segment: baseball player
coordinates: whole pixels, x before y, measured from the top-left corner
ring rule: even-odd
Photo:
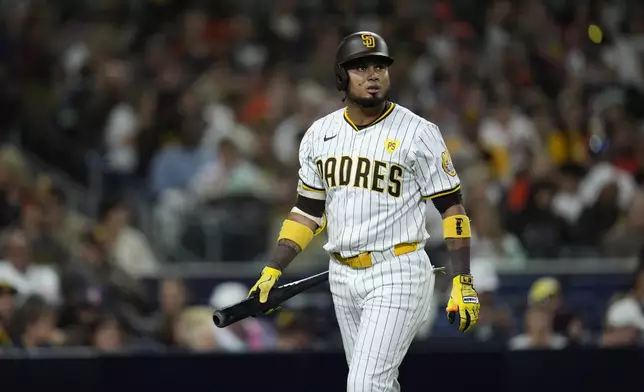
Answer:
[[[330,255],[329,282],[349,369],[347,390],[353,392],[399,391],[398,368],[419,328],[427,319],[434,286],[434,269],[423,247],[428,236],[425,226],[425,211],[430,200],[443,216],[443,232],[450,254],[453,277],[451,295],[446,309],[449,322],[454,323],[458,318],[458,330],[466,332],[478,322],[479,304],[470,270],[470,223],[463,206],[459,180],[440,132],[436,125],[416,115],[409,110],[388,100],[390,82],[388,69],[394,61],[389,55],[387,43],[373,32],[356,32],[344,38],[337,50],[335,69],[338,90],[345,92],[346,108],[334,112],[314,122],[303,137],[299,152],[300,167],[297,202],[283,224],[275,250],[249,295],[259,290],[259,301],[264,302],[289,263],[326,227],[329,239],[324,248]]]

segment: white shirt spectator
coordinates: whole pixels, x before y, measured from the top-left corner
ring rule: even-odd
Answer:
[[[123,103],[119,103],[110,112],[105,130],[105,140],[107,148],[107,159],[109,168],[113,171],[124,173],[130,173],[134,171],[138,162],[138,155],[134,141],[137,131],[138,118],[136,112],[129,104]]]
[[[204,117],[208,125],[207,125],[201,145],[204,149],[210,151],[217,148],[218,144],[224,137],[233,140],[239,149],[246,155],[253,155],[256,151],[258,142],[255,134],[247,127],[241,124],[237,123],[234,113],[231,108],[218,102],[214,102],[207,105],[204,111]]]
[[[286,119],[279,124],[275,131],[272,145],[275,156],[280,162],[287,165],[291,165],[298,162],[299,140],[297,135],[305,132],[309,125],[303,125],[295,115]]]
[[[529,350],[533,349],[532,344],[530,337],[526,334],[522,334],[514,337],[509,341],[508,346],[510,350]],[[560,335],[556,334],[552,334],[549,339],[548,346],[549,349],[556,350],[564,349],[567,344],[567,339]]]
[[[641,304],[633,297],[627,297],[615,301],[609,308],[607,312],[606,322],[608,327],[615,328],[631,327],[636,329],[643,333],[644,333],[644,312]]]
[[[513,113],[510,117],[508,122],[505,126],[493,117],[486,118],[482,123],[479,130],[479,140],[484,147],[489,148],[502,148],[506,150],[510,156],[511,164],[514,170],[524,168],[527,163],[526,158],[526,150],[538,151],[541,143],[534,125],[532,121],[525,116],[518,113]]]
[[[323,87],[316,83],[311,81],[304,81],[299,84],[296,91],[297,95],[298,106],[295,114],[283,120],[276,128],[272,141],[272,149],[275,156],[280,162],[286,165],[298,164],[298,155],[301,137],[320,114],[328,110],[328,96]]]
[[[478,293],[492,293],[496,292],[500,284],[498,275],[495,264],[489,261],[478,260],[471,263],[471,274],[476,282],[475,287]]]
[[[618,204],[621,209],[625,210],[629,207],[637,189],[637,185],[632,176],[609,163],[599,163],[593,167],[580,184],[579,189],[579,193],[581,200],[585,206],[590,206],[594,204],[598,196],[603,188],[610,183],[615,182],[618,188]]]
[[[641,54],[637,49],[636,40],[619,37],[612,46],[605,49],[601,54],[603,62],[616,71],[620,81],[627,85],[633,85],[641,88],[643,84],[641,61],[639,57]]]
[[[579,194],[559,192],[554,197],[552,203],[553,212],[567,221],[572,224],[576,223],[584,208],[584,204]]]
[[[24,300],[27,296],[36,295],[41,296],[47,303],[53,306],[61,305],[60,279],[57,273],[52,267],[43,265],[29,265],[24,272],[16,269],[12,263],[8,261],[0,261],[0,280],[10,282],[13,287],[15,287],[21,300]]]
[[[130,227],[125,227],[119,233],[113,248],[114,262],[126,273],[133,277],[140,277],[158,272],[160,266],[145,235],[137,229]]]

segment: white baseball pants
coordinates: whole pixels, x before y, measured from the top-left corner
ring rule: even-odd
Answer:
[[[416,334],[429,317],[430,304],[435,282],[433,268],[425,251],[422,247],[416,251],[399,256],[394,256],[392,251],[372,253],[373,266],[367,269],[353,269],[331,258],[329,279],[336,315],[339,325],[349,370],[347,385],[347,392],[396,392],[401,390],[398,381],[398,369]]]

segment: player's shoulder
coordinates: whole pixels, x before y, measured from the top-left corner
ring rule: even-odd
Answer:
[[[344,112],[344,108],[341,108],[327,114],[319,118],[313,122],[305,133],[305,137],[312,139],[315,139],[317,135],[325,133],[328,128],[333,128],[336,126],[332,124],[342,121],[343,116]]]
[[[409,121],[411,126],[413,126],[420,132],[426,133],[429,132],[439,132],[438,126],[432,122],[416,113],[410,109],[396,103],[394,110],[399,112],[402,117],[406,119],[405,121]]]

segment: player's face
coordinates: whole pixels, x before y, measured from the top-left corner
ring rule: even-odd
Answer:
[[[347,91],[347,95],[350,100],[365,108],[371,107],[375,107],[381,104],[387,99],[390,86],[390,80],[388,70],[388,64],[386,60],[376,57],[371,57],[357,60],[348,64],[347,69],[349,76],[349,86]]]

